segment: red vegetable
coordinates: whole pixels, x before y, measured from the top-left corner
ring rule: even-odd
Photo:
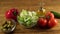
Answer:
[[[54,14],[50,12],[47,12],[46,14],[46,18],[47,20],[54,19]]]
[[[57,25],[57,20],[55,19],[53,14],[49,12],[48,12],[45,17],[46,18],[39,18],[38,21],[38,25],[42,28],[51,28]]]
[[[55,19],[50,19],[48,22],[48,28],[51,28],[57,25],[57,20]]]
[[[13,9],[9,9],[11,10],[6,11],[5,15],[6,19],[11,20],[9,19],[17,20],[18,10],[14,8]]]
[[[39,26],[43,28],[46,27],[47,21],[47,20],[43,18],[39,18],[38,21]]]

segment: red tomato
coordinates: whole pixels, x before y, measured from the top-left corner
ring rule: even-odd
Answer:
[[[50,12],[47,12],[46,16],[47,20],[54,19],[54,14]]]
[[[44,28],[46,26],[47,20],[42,18],[39,18],[38,21],[39,26]]]
[[[48,28],[51,28],[57,25],[57,20],[55,19],[50,19],[48,23]]]
[[[6,20],[7,18],[8,20],[11,19],[17,20],[18,10],[14,8],[9,10],[5,13]]]

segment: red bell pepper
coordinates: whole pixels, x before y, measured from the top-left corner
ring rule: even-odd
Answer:
[[[18,10],[14,8],[11,9],[7,11],[6,11],[5,15],[6,19],[10,20],[11,19],[15,20],[16,21],[17,20]]]

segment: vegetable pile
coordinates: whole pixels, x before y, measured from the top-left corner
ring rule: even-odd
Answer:
[[[18,15],[18,10],[14,8],[9,10],[5,13],[6,20],[7,19],[8,20],[12,19],[19,22],[19,24],[20,24],[28,28],[32,27],[36,25],[39,25],[39,27],[44,28],[51,28],[56,26],[58,22],[57,21],[55,18],[60,18],[60,14],[59,14],[56,12],[52,11],[46,12],[44,8],[42,8],[36,12],[37,11],[31,11],[25,10],[23,9]]]
[[[18,22],[28,28],[36,25],[37,24],[37,20],[38,18],[36,12],[32,11],[28,11],[23,9],[19,16],[18,17]]]

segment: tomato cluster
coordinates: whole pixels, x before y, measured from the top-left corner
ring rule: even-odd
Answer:
[[[45,16],[46,17],[42,17],[38,19],[38,25],[42,28],[51,28],[57,25],[57,21],[54,17],[54,16],[51,12],[47,12]]]

